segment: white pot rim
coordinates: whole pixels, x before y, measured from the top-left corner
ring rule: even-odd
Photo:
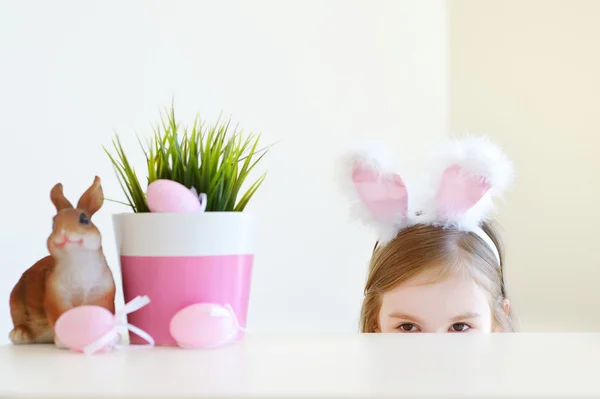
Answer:
[[[158,222],[175,221],[179,220],[188,222],[196,220],[199,221],[208,221],[223,220],[221,221],[233,220],[237,221],[244,220],[250,220],[254,219],[252,213],[240,212],[198,212],[176,213],[159,213],[143,212],[141,213],[127,212],[125,213],[118,213],[112,215],[113,220],[118,219],[131,223],[135,221],[154,222]]]
[[[113,214],[113,223],[119,255],[136,256],[191,256],[253,254],[254,221],[252,214],[243,212],[201,212],[196,213],[129,213]]]
[[[140,216],[147,217],[163,217],[167,215],[173,216],[178,215],[184,215],[194,217],[201,216],[205,216],[210,217],[213,215],[243,215],[246,217],[253,214],[248,212],[230,211],[207,211],[203,212],[183,212],[179,213],[157,212],[124,212],[111,214],[114,216],[133,217],[133,216],[140,217]]]

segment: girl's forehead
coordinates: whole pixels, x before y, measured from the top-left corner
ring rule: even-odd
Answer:
[[[412,313],[427,314],[446,317],[446,313],[490,313],[489,299],[485,290],[471,278],[459,275],[450,275],[444,278],[431,278],[436,275],[423,273],[412,278],[385,293],[382,298],[381,312],[385,314],[390,313]],[[448,317],[456,316],[452,314]]]

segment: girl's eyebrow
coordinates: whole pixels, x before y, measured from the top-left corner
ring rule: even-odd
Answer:
[[[451,319],[450,322],[455,322],[468,319],[472,319],[479,318],[481,315],[477,313],[469,312],[457,316]]]
[[[418,324],[421,324],[422,322],[419,318],[405,313],[393,312],[388,315],[388,317],[412,321]]]

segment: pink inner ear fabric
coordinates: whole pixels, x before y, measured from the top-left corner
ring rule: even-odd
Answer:
[[[436,199],[438,212],[446,216],[450,216],[460,214],[465,212],[472,208],[487,192],[492,187],[483,176],[468,175],[459,165],[454,165],[446,169],[442,177],[441,184]]]
[[[353,183],[361,200],[374,217],[379,219],[383,219],[399,215],[406,216],[408,209],[408,195],[406,187],[402,179],[399,175],[390,173],[385,174],[363,163],[358,163],[355,166],[352,176]]]

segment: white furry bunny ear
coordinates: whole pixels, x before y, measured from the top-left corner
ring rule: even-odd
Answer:
[[[440,223],[452,225],[464,229],[475,229],[486,219],[493,208],[492,197],[501,196],[512,182],[514,172],[512,164],[502,150],[485,138],[468,138],[470,139],[455,140],[447,144],[437,156],[439,161],[437,173],[441,175],[435,199],[437,219]]]
[[[373,145],[353,151],[345,157],[343,164],[343,178],[347,191],[353,202],[353,213],[358,217],[375,228],[379,235],[379,241],[384,242],[391,240],[405,224],[408,208],[408,192],[402,177],[397,173],[393,172],[391,158],[383,148],[378,148]]]

